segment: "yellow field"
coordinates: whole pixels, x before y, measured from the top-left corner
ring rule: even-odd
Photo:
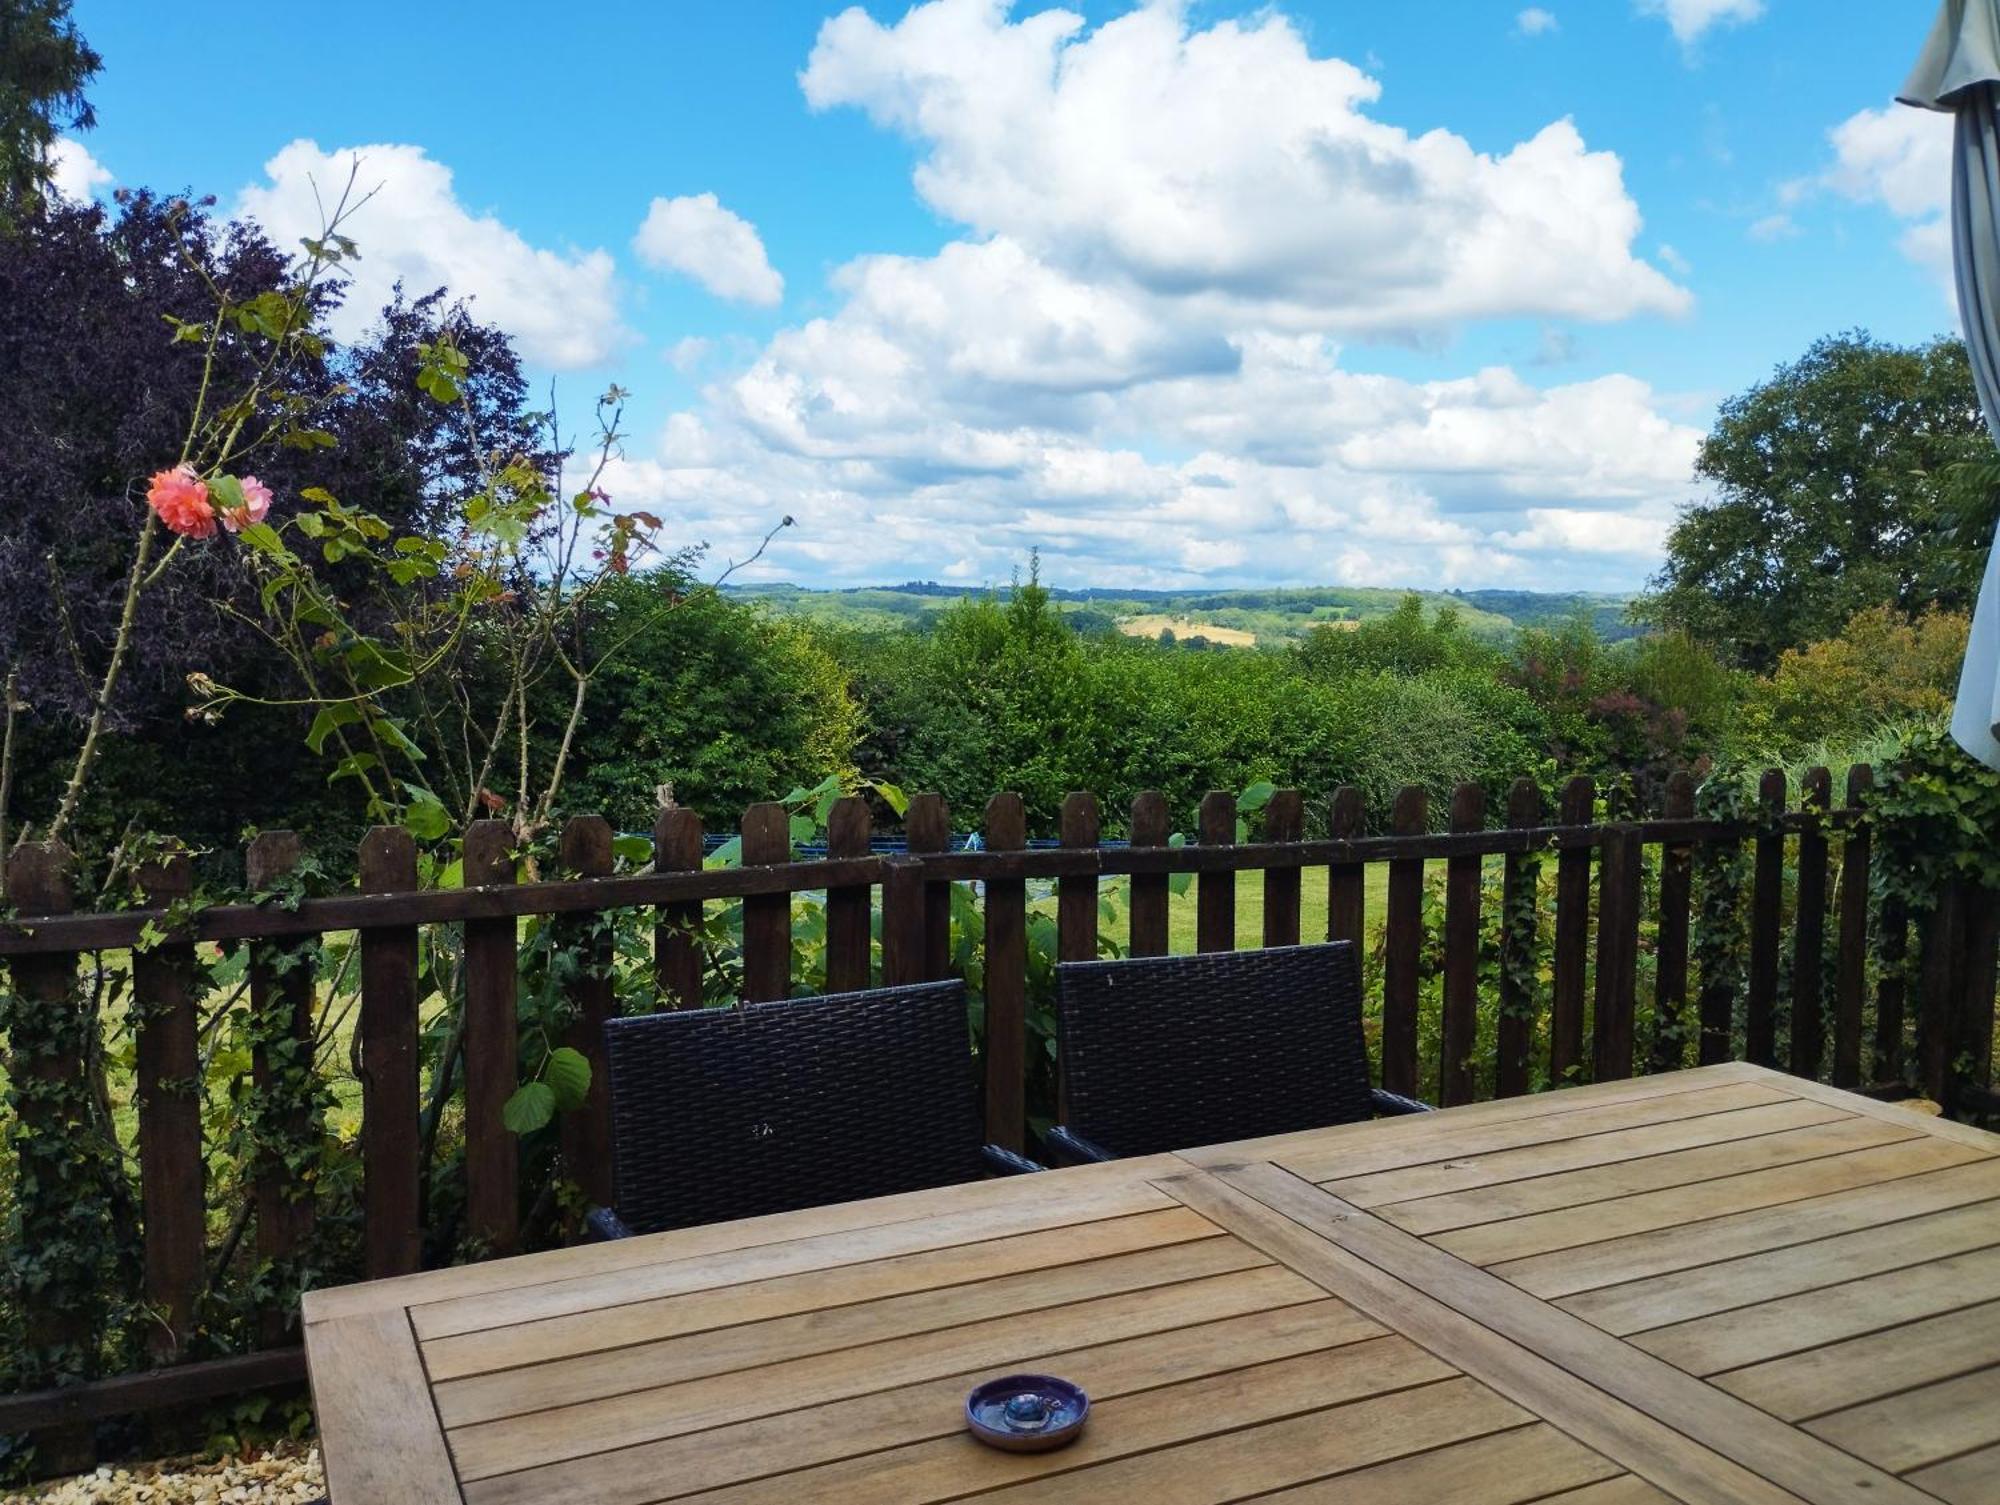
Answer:
[[[1202,622],[1185,617],[1155,614],[1125,618],[1118,623],[1119,631],[1127,635],[1157,638],[1170,629],[1179,640],[1198,635],[1224,646],[1246,648],[1256,646],[1256,635],[1245,630]]]

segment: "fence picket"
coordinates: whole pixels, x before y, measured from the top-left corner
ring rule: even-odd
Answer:
[[[1918,1032],[1918,1081],[1926,1097],[1942,1103],[1949,1089],[1951,1045],[1954,1039],[1959,970],[1958,962],[1964,943],[1965,884],[1953,879],[1941,887],[1934,910],[1920,927],[1922,940]]]
[[[275,1052],[261,1041],[253,1046],[252,1075],[260,1094],[274,1090],[279,1075],[287,1069],[311,1071],[314,1045],[314,979],[311,959],[317,938],[309,936],[251,942],[250,1007],[262,1030],[289,1037],[286,1052]],[[257,1253],[262,1261],[277,1265],[295,1258],[312,1235],[316,1212],[310,1181],[304,1181],[271,1149],[259,1148],[254,1173]],[[253,838],[246,851],[246,880],[253,891],[271,891],[298,868],[304,847],[295,831],[266,831]],[[295,1314],[280,1305],[264,1311],[260,1326],[263,1345],[276,1346],[294,1337]],[[297,1143],[313,1128],[310,1098],[277,1114],[286,1141]]]
[[[1383,1013],[1381,1039],[1381,1082],[1388,1091],[1413,1096],[1418,1088],[1418,994],[1422,940],[1422,907],[1424,868],[1423,859],[1399,859],[1389,862]],[[1421,834],[1427,827],[1427,795],[1422,786],[1406,785],[1397,792],[1392,814],[1392,832],[1401,835]]]
[[[1550,1080],[1557,1085],[1566,1082],[1583,1064],[1584,999],[1589,959],[1592,849],[1580,846],[1562,849],[1557,862],[1557,892],[1554,937],[1550,1061]],[[1595,784],[1588,776],[1579,775],[1568,780],[1561,795],[1558,819],[1563,826],[1590,825],[1595,809]]]
[[[921,976],[925,980],[941,980],[948,974],[951,956],[951,884],[943,881],[925,881],[921,933],[924,944]],[[950,813],[944,798],[936,793],[920,793],[911,799],[906,816],[907,851],[913,856],[947,851],[950,838]]]
[[[1197,878],[1197,929],[1196,948],[1198,952],[1221,952],[1235,949],[1236,892],[1237,875],[1234,870],[1203,871]],[[1198,818],[1199,841],[1203,848],[1227,847],[1236,843],[1236,797],[1225,791],[1210,791],[1201,802]]]
[[[1135,956],[1163,956],[1169,952],[1169,884],[1167,874],[1134,874],[1130,881],[1129,952]],[[1130,817],[1129,844],[1137,849],[1167,845],[1170,821],[1164,796],[1158,791],[1144,791],[1135,798]]]
[[[1618,1080],[1632,1076],[1636,995],[1636,962],[1642,888],[1643,847],[1635,825],[1621,824],[1607,829],[1600,855],[1597,954],[1593,1015],[1593,1080]]]
[[[670,1009],[702,1007],[704,1000],[704,969],[699,937],[702,920],[702,904],[697,900],[664,904],[658,907],[654,940],[655,987],[661,1002]],[[696,812],[679,806],[659,810],[654,825],[654,871],[663,872],[697,872],[703,867],[703,828]]]
[[[1790,1041],[1790,1070],[1795,1074],[1816,1079],[1821,1073],[1825,1041],[1823,981],[1823,954],[1828,888],[1828,846],[1822,819],[1830,806],[1831,776],[1825,767],[1813,767],[1803,776],[1800,808],[1815,818],[1800,831],[1797,846],[1797,877],[1795,902]]]
[[[1509,854],[1503,861],[1501,943],[1496,1034],[1496,1096],[1509,1097],[1526,1093],[1531,1085],[1536,1016],[1534,988],[1536,937],[1516,934],[1515,917],[1524,913],[1538,915],[1538,903],[1534,888],[1539,861],[1524,854]],[[1526,830],[1542,824],[1543,803],[1540,789],[1532,778],[1518,778],[1509,789],[1506,826]]]
[[[985,950],[985,1102],[987,1139],[1017,1152],[1024,1147],[1025,1110],[1027,937],[1025,880],[1017,877],[995,877],[986,883]],[[1025,809],[1019,794],[1004,792],[991,797],[985,812],[986,850],[1009,853],[1027,847]]]
[[[791,988],[791,896],[785,893],[746,896],[742,913],[743,1002],[778,1001],[789,997]],[[750,806],[743,815],[741,826],[741,860],[745,868],[778,864],[791,860],[790,813],[783,804],[767,802]]]
[[[604,1025],[616,1012],[613,972],[613,938],[604,914],[556,917],[564,945],[575,953],[578,963],[565,986],[572,1019],[564,1033],[564,1043],[584,1055],[592,1068],[588,1094],[581,1108],[561,1115],[559,1132],[563,1157],[572,1178],[591,1204],[612,1206],[609,1076],[604,1046]],[[584,878],[608,876],[614,869],[613,832],[603,816],[579,815],[566,822],[559,841],[559,863],[567,872]]]
[[[363,1100],[362,1129],[365,1266],[370,1279],[413,1272],[421,1265],[422,1205],[418,960],[419,936],[415,926],[369,927],[359,931],[361,982],[359,1065]],[[358,883],[364,892],[407,892],[417,888],[417,853],[411,833],[399,826],[377,826],[365,835],[358,852]]]
[[[1755,838],[1748,989],[1746,1001],[1746,1057],[1754,1063],[1770,1067],[1778,1066],[1775,1029],[1780,957],[1785,837],[1776,824],[1786,805],[1787,787],[1783,771],[1768,768],[1759,781],[1759,806],[1767,827]]]
[[[132,988],[137,1026],[135,1088],[137,1106],[146,1295],[156,1319],[148,1328],[148,1352],[156,1365],[179,1361],[194,1329],[196,1303],[204,1279],[205,1217],[197,1005],[194,987],[195,952],[192,941],[176,936],[131,954]],[[192,864],[185,855],[171,855],[141,866],[136,877],[149,907],[167,908],[190,897],[193,886]]]
[[[1687,1063],[1689,1039],[1688,998],[1690,922],[1692,891],[1693,849],[1689,843],[1664,843],[1660,858],[1654,1019],[1649,1068],[1653,1073],[1678,1069]],[[1667,819],[1691,818],[1694,811],[1694,781],[1689,774],[1682,770],[1670,776],[1665,787],[1664,814]]]
[[[1265,869],[1263,880],[1262,946],[1268,947],[1291,946],[1299,944],[1302,872],[1298,867],[1274,867]],[[1303,837],[1303,798],[1297,789],[1276,790],[1265,808],[1263,841],[1280,843],[1295,842]]]
[[[1839,918],[1832,1081],[1834,1085],[1851,1089],[1862,1084],[1863,1005],[1867,971],[1871,838],[1866,824],[1849,827],[1843,838],[1838,901]],[[1872,788],[1872,768],[1858,763],[1849,769],[1846,787],[1846,805],[1851,808],[1863,807]]]
[[[1874,1057],[1871,1067],[1871,1082],[1884,1085],[1903,1081],[1906,1059],[1904,1042],[1907,983],[1906,973],[1910,927],[1907,906],[1899,899],[1885,898],[1880,907]]]
[[[1358,862],[1330,864],[1328,871],[1328,940],[1352,942],[1365,975],[1368,962],[1365,929],[1365,865]],[[1342,786],[1333,793],[1330,809],[1329,834],[1336,839],[1360,837],[1364,829],[1366,808],[1360,791],[1352,786]]]
[[[466,1214],[469,1234],[494,1255],[512,1254],[518,1243],[517,1142],[503,1120],[504,1106],[518,1085],[517,1036],[517,921],[511,918],[466,920],[464,939],[464,1013]],[[514,836],[507,822],[481,819],[467,827],[463,848],[463,879],[468,886],[510,885],[515,881]]]
[[[871,887],[866,884],[829,886],[826,901],[826,989],[835,993],[867,989],[871,983]],[[868,856],[872,823],[866,800],[850,795],[835,802],[828,819],[827,859],[834,860]]]
[[[906,986],[924,981],[927,946],[924,932],[926,901],[920,860],[900,855],[887,860],[883,871],[882,928],[882,978],[884,986]]]
[[[1476,855],[1454,856],[1447,861],[1443,999],[1439,1076],[1440,1104],[1448,1107],[1472,1101],[1475,1095],[1478,1022],[1478,987],[1481,896],[1483,858]],[[1485,795],[1479,784],[1463,783],[1455,789],[1450,809],[1450,827],[1453,832],[1477,831],[1484,827]]]
[[[1970,883],[1966,892],[1959,968],[1945,1094],[1939,1101],[1947,1114],[1960,1116],[1990,1085],[1995,1014],[1996,963],[2000,963],[2000,905],[1993,890]]]
[[[1093,961],[1098,955],[1098,878],[1094,875],[1064,875],[1057,882],[1058,922],[1058,959],[1064,961]],[[1100,842],[1100,816],[1096,797],[1083,791],[1067,794],[1061,810],[1060,840],[1065,849],[1095,849]]]

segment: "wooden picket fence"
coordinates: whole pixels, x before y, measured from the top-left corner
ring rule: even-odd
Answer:
[[[768,1001],[790,994],[794,895],[825,893],[827,990],[940,978],[949,967],[952,884],[977,883],[984,909],[985,1115],[993,1141],[1026,1149],[1029,882],[1053,880],[1061,958],[1098,955],[1100,884],[1126,885],[1131,955],[1168,951],[1171,875],[1194,874],[1198,949],[1233,948],[1239,873],[1262,872],[1262,945],[1299,943],[1307,873],[1328,886],[1327,937],[1370,946],[1365,869],[1386,863],[1378,1066],[1382,1085],[1405,1094],[1418,1088],[1426,863],[1445,866],[1438,1094],[1445,1106],[1470,1101],[1482,1080],[1509,1096],[1542,1081],[1603,1080],[1739,1055],[1853,1088],[1896,1091],[1906,1080],[1955,1111],[1989,1111],[1999,904],[1985,890],[1949,889],[1921,935],[1895,906],[1869,903],[1870,832],[1858,809],[1871,775],[1860,767],[1836,809],[1824,769],[1809,774],[1793,807],[1782,774],[1766,774],[1756,820],[1699,820],[1689,777],[1671,779],[1657,814],[1601,823],[1590,779],[1570,780],[1551,819],[1533,782],[1518,782],[1496,822],[1478,786],[1460,786],[1436,831],[1421,787],[1404,788],[1377,835],[1354,789],[1332,795],[1321,836],[1307,840],[1304,796],[1279,790],[1262,812],[1259,840],[1238,844],[1236,799],[1218,792],[1201,802],[1192,841],[1171,845],[1172,813],[1159,793],[1141,794],[1128,813],[1129,846],[1102,843],[1097,800],[1075,793],[1062,806],[1058,846],[1030,846],[1020,797],[999,793],[983,810],[981,850],[954,849],[945,801],[929,794],[910,803],[906,853],[872,853],[869,807],[850,797],[833,808],[824,859],[793,861],[788,810],[765,803],[743,816],[741,866],[704,868],[701,822],[681,808],[659,815],[650,870],[615,875],[612,830],[600,817],[575,818],[560,835],[561,880],[517,883],[510,826],[481,820],[464,833],[464,887],[419,889],[416,848],[400,828],[375,829],[361,844],[356,891],[279,906],[208,907],[134,958],[145,1300],[158,1315],[154,1371],[0,1400],[0,1433],[69,1426],[103,1415],[200,1400],[300,1377],[293,1313],[268,1314],[265,1352],[176,1366],[197,1311],[209,1254],[199,1107],[171,1085],[198,1072],[195,944],[260,941],[304,949],[325,932],[358,931],[365,1272],[372,1279],[416,1270],[420,1261],[419,927],[463,926],[465,1171],[469,1232],[496,1255],[518,1248],[521,1203],[516,1145],[500,1109],[516,1085],[518,921],[642,906],[655,913],[654,973],[661,1007],[701,1006],[704,959],[689,930],[709,901],[742,901],[742,998]],[[164,861],[141,874],[152,910],[71,914],[63,853],[26,846],[10,868],[17,919],[0,926],[0,949],[22,998],[65,999],[87,953],[135,946],[192,886],[186,860]],[[1494,858],[1510,910],[1543,853],[1553,854],[1555,898],[1549,986],[1503,956],[1492,1072],[1478,1070],[1482,877]],[[1740,998],[1728,979],[1691,977],[1694,853],[1713,842],[1751,845],[1748,973]],[[566,1162],[590,1198],[610,1200],[600,1027],[615,1007],[610,980],[586,966],[571,985],[577,1020],[571,1039],[596,1065],[590,1102],[561,1123]],[[254,1180],[255,1249],[280,1260],[311,1235],[314,1205],[291,1196],[281,1167],[263,1167]],[[286,1008],[301,1049],[312,1048],[315,978],[267,946],[251,973],[252,1009]],[[301,859],[295,836],[266,832],[245,854],[252,887],[269,887]],[[1652,1019],[1679,1023],[1637,1039],[1642,911],[1652,875]],[[81,1072],[81,1060],[10,1063],[19,1070]],[[1792,1004],[1779,1058],[1781,996]]]

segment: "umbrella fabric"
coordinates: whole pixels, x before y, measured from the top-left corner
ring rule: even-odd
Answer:
[[[1952,209],[1955,278],[1962,325],[1979,400],[1990,432],[2000,443],[2000,0],[1945,0],[1917,65],[1897,98],[1904,103],[1955,115]],[[2000,769],[2000,547],[1990,550],[1975,611],[1952,721],[1953,738],[1979,761]]]

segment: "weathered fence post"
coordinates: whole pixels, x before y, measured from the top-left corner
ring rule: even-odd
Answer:
[[[361,954],[360,1073],[363,1096],[362,1139],[364,1174],[365,1268],[370,1279],[412,1272],[420,1266],[422,1187],[418,1022],[418,930],[413,925],[362,928],[359,938]],[[417,853],[411,833],[398,826],[377,826],[364,836],[358,858],[360,888],[369,893],[411,892],[417,888]]]
[[[1300,942],[1302,871],[1298,866],[1275,866],[1264,869],[1262,943],[1266,947],[1294,946]],[[1303,838],[1303,798],[1297,789],[1276,790],[1265,808],[1264,841],[1275,843],[1295,843]]]
[[[1017,876],[994,876],[985,885],[985,1103],[987,1139],[1017,1152],[1024,1147],[1025,1113],[1027,939],[1025,880]],[[1019,794],[1004,792],[990,798],[984,816],[986,850],[996,854],[1019,853],[1027,844],[1024,806]]]
[[[1356,948],[1357,962],[1366,967],[1365,908],[1365,865],[1358,862],[1330,863],[1328,871],[1328,941],[1350,941]],[[1360,791],[1352,786],[1341,786],[1332,794],[1328,832],[1335,840],[1356,839],[1363,835],[1366,808]]]
[[[1576,843],[1562,848],[1557,859],[1557,895],[1554,933],[1550,1063],[1550,1079],[1553,1084],[1565,1084],[1583,1062],[1584,999],[1589,958],[1592,847]],[[1559,804],[1558,822],[1562,827],[1572,829],[1591,825],[1595,806],[1595,785],[1588,776],[1577,775],[1565,784]]]
[[[202,1147],[201,1090],[194,944],[184,933],[176,932],[149,948],[135,948],[131,957],[134,1013],[137,1021],[136,1094],[147,1300],[157,1317],[148,1327],[148,1350],[154,1364],[181,1360],[195,1325],[196,1305],[205,1275],[205,1172]],[[137,878],[149,908],[168,909],[192,896],[193,876],[190,858],[176,853],[143,864]]]
[[[1667,842],[1661,848],[1653,1032],[1649,1056],[1649,1071],[1660,1072],[1676,1070],[1686,1064],[1691,1031],[1688,1017],[1690,916],[1692,898],[1693,846],[1686,842]],[[1667,820],[1691,819],[1694,809],[1694,781],[1686,771],[1677,771],[1667,779],[1662,810]]]
[[[1790,1038],[1790,1069],[1794,1074],[1815,1079],[1820,1075],[1825,1043],[1823,982],[1823,959],[1828,883],[1828,846],[1824,823],[1831,801],[1830,774],[1825,767],[1810,768],[1802,780],[1801,811],[1805,818],[1798,837]]]
[[[1779,824],[1787,799],[1786,777],[1780,769],[1767,769],[1759,779],[1759,808],[1764,827],[1755,838],[1748,989],[1746,1004],[1746,1057],[1753,1063],[1772,1068],[1778,1067],[1775,1026],[1780,963],[1785,837]]]
[[[1163,956],[1169,949],[1169,885],[1166,873],[1134,873],[1130,883],[1129,952],[1134,956]],[[1135,798],[1131,811],[1129,845],[1135,849],[1166,846],[1169,834],[1169,816],[1164,796],[1158,791],[1144,791]]]
[[[703,1003],[704,966],[699,937],[702,921],[702,904],[696,899],[659,905],[654,936],[655,989],[664,1005],[670,1009],[699,1008]],[[658,811],[654,828],[654,869],[656,873],[697,872],[703,867],[703,826],[695,811],[677,806]]]
[[[1098,878],[1095,873],[1062,875],[1057,882],[1059,961],[1094,961],[1098,954]],[[1100,842],[1100,816],[1097,800],[1090,793],[1072,792],[1065,797],[1061,813],[1060,839],[1063,849],[1094,851]]]
[[[1942,1105],[1949,1095],[1951,1047],[1955,1037],[1961,954],[1966,938],[1965,914],[1967,886],[1960,880],[1947,880],[1939,891],[1934,909],[1921,928],[1922,943],[1918,1029],[1918,1065],[1920,1085],[1926,1096]]]
[[[1496,1035],[1496,1096],[1509,1097],[1524,1094],[1530,1086],[1536,1016],[1534,978],[1539,925],[1538,881],[1541,855],[1509,852],[1503,862],[1501,932]],[[1540,826],[1544,807],[1540,790],[1533,778],[1517,778],[1510,788],[1506,817],[1507,827],[1522,831]]]
[[[952,884],[947,880],[926,880],[924,890],[922,980],[942,980],[949,974],[951,959],[951,930]],[[944,853],[950,845],[950,811],[944,798],[938,793],[921,793],[911,798],[906,815],[907,851],[913,856]]]
[[[1476,1061],[1478,1026],[1478,963],[1483,859],[1477,853],[1453,855],[1447,859],[1444,969],[1439,1075],[1440,1104],[1448,1106],[1471,1102],[1476,1094]],[[1450,809],[1450,830],[1456,834],[1473,834],[1484,829],[1485,795],[1479,784],[1462,783],[1454,791]]]
[[[87,1092],[75,953],[19,955],[10,962],[15,1008],[43,1013],[34,1049],[20,1026],[10,1029],[10,1073],[15,1081],[20,1120],[18,1202],[23,1237],[33,1240],[44,1260],[61,1260],[68,1251],[90,1259],[95,1253],[71,1228],[60,1168],[42,1163],[75,1152],[64,1124],[78,1113]],[[95,1271],[52,1269],[42,1298],[24,1303],[25,1378],[36,1387],[94,1372],[98,1322],[91,1309],[102,1297],[93,1287]],[[67,914],[74,907],[70,855],[60,843],[32,843],[17,847],[8,860],[8,898],[19,913],[30,918]],[[39,1467],[50,1474],[83,1472],[95,1463],[94,1439],[87,1422],[53,1426],[33,1435]]]
[[[826,988],[833,993],[867,989],[871,982],[871,885],[863,883],[828,887],[826,901]],[[829,861],[865,858],[870,853],[871,819],[867,802],[857,795],[838,799],[829,813],[827,855]]]
[[[571,1018],[562,1042],[583,1055],[590,1064],[590,1082],[583,1106],[560,1117],[559,1133],[564,1163],[587,1199],[601,1207],[613,1202],[608,1067],[604,1044],[604,1026],[616,1013],[613,973],[613,941],[609,914],[596,911],[560,918],[562,944],[580,953],[566,988]],[[613,831],[602,816],[582,815],[569,819],[560,835],[558,859],[563,870],[580,878],[606,877],[615,870]]]
[[[1838,897],[1839,927],[1832,1079],[1835,1086],[1852,1089],[1862,1084],[1861,1055],[1869,928],[1871,834],[1864,819],[1853,818],[1844,833]],[[1864,807],[1872,786],[1872,768],[1859,763],[1849,768],[1845,800],[1851,816]]]
[[[1418,1090],[1418,996],[1421,947],[1424,864],[1421,858],[1398,859],[1389,862],[1385,955],[1384,1002],[1381,1035],[1381,1083],[1389,1091],[1410,1097]],[[1420,835],[1427,830],[1427,793],[1421,785],[1405,785],[1397,792],[1392,815],[1392,831],[1398,835]]]
[[[882,926],[883,978],[884,986],[907,986],[924,981],[927,944],[925,935],[926,903],[922,859],[903,856],[889,857],[884,865]]]
[[[1235,950],[1235,931],[1237,872],[1231,868],[1204,868],[1197,878],[1197,931],[1196,948],[1198,952],[1219,952]],[[1204,851],[1225,848],[1235,844],[1237,811],[1235,796],[1225,791],[1209,791],[1202,800],[1198,816],[1199,844]]]
[[[789,893],[747,895],[742,903],[743,1002],[779,1001],[791,995],[791,897]],[[751,805],[743,815],[741,825],[741,864],[746,868],[786,863],[791,857],[790,814],[785,805],[767,802]]]
[[[467,1214],[470,1235],[494,1256],[514,1253],[518,1236],[518,1155],[515,1135],[505,1127],[502,1110],[518,1085],[517,958],[518,921],[511,915],[466,920],[464,928],[465,994],[463,1028]],[[480,820],[469,825],[464,838],[463,877],[468,889],[515,883],[514,835],[506,821]]]

